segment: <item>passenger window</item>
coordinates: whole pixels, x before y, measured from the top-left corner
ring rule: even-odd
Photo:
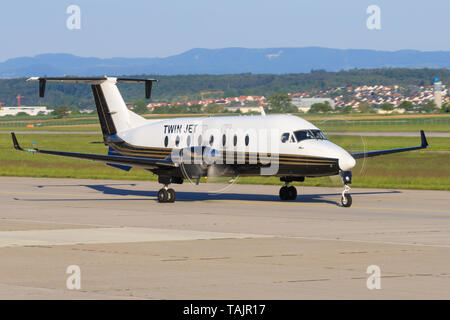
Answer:
[[[249,142],[249,137],[248,133],[245,137],[245,145],[248,146]]]
[[[175,145],[178,147],[180,142],[180,138],[181,137],[177,136],[175,141]]]
[[[286,143],[288,141],[289,137],[289,133],[283,133],[281,137],[281,141],[282,143]]]
[[[188,147],[190,146],[191,142],[191,137],[189,136],[187,136],[187,142],[186,143]]]
[[[209,142],[210,146],[212,146],[214,142],[214,136],[212,135],[211,134]]]
[[[222,143],[224,147],[226,144],[226,136],[224,133],[222,137]]]
[[[201,134],[198,138],[198,145],[201,146],[202,144],[202,138]]]
[[[233,141],[233,145],[236,146],[237,144],[237,139],[238,141],[237,135],[234,135]]]
[[[164,143],[165,147],[169,146],[168,145],[168,139],[169,141],[168,136],[165,136]]]

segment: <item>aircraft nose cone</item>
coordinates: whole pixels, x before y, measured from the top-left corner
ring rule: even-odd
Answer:
[[[339,166],[342,171],[349,171],[355,166],[356,162],[356,161],[351,155],[347,153],[348,154],[344,154],[339,157]]]

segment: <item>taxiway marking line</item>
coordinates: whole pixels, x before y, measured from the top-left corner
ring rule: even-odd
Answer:
[[[0,192],[0,194],[15,194],[36,195],[40,195],[57,196],[61,196],[82,197],[97,197],[102,196],[107,197],[111,197],[132,198],[155,198],[156,200],[156,197],[152,197],[135,195],[116,195],[112,194],[108,195],[100,194],[73,194],[55,193],[51,193],[31,192],[24,192],[16,191],[18,192],[13,191],[15,192]]]
[[[265,205],[269,204],[276,205],[289,205],[309,207],[321,207],[336,208],[336,205],[314,204],[295,202],[262,201],[242,200],[230,200],[213,199],[209,200],[200,200],[196,202],[211,202],[230,203],[253,204]],[[150,196],[128,195],[115,195],[93,194],[75,194],[53,193],[25,192],[0,192],[0,194],[17,194],[36,195],[59,196],[82,197],[103,197],[108,198],[112,197],[116,198],[143,199],[156,199],[156,197]],[[383,208],[371,207],[357,206],[353,206],[350,208],[364,209],[371,210],[394,211],[419,212],[449,213],[450,213],[450,210],[417,209],[401,208]]]
[[[188,230],[167,229],[153,228],[125,227],[116,227],[114,228],[71,229],[31,230],[5,231],[0,231],[0,248],[8,247],[12,247],[54,245],[69,245],[111,243],[129,243],[179,241],[227,239],[244,239],[267,238],[274,238],[270,235],[243,233],[234,233]]]
[[[317,241],[331,241],[348,242],[363,243],[372,244],[393,245],[410,246],[429,247],[446,248],[450,248],[450,244],[430,244],[414,242],[406,242],[388,241],[366,240],[356,239],[328,238],[316,237],[312,236],[312,237],[299,236],[291,235],[293,236],[286,235],[281,236],[275,236],[273,237],[292,239],[308,240]]]
[[[295,202],[279,202],[263,201],[241,200],[222,200],[218,199],[216,200],[204,200],[211,202],[228,202],[250,204],[259,204],[264,205],[268,204],[283,205],[295,205],[300,206],[319,207],[323,207],[336,208],[336,205],[316,204],[311,204]],[[422,212],[435,212],[450,213],[450,210],[444,210],[422,209],[396,208],[383,208],[369,207],[357,206],[353,206],[349,209],[353,208],[373,210],[405,211]]]

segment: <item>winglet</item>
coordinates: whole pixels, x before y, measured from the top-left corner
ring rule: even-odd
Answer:
[[[14,132],[11,132],[12,140],[13,140],[14,148],[17,150],[24,151],[20,146]]]
[[[427,141],[426,137],[423,130],[420,131],[421,137],[421,145],[423,148],[427,148],[429,145]]]

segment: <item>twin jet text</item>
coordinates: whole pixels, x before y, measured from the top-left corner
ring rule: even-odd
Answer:
[[[184,124],[177,124],[173,125],[164,125],[164,134],[169,134],[173,133],[175,134],[188,133],[190,134],[195,133],[198,125],[196,124],[188,124],[182,125]]]

